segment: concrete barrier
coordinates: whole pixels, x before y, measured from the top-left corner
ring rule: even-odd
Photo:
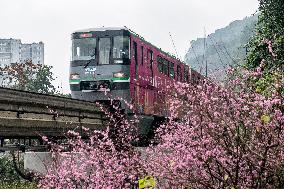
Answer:
[[[51,164],[52,163],[52,159],[51,154],[50,152],[28,152],[24,153],[24,169],[27,170],[35,172],[42,174],[46,174],[47,171],[46,166]]]

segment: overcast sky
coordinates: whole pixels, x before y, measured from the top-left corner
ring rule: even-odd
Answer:
[[[258,5],[258,0],[0,0],[0,38],[16,38],[20,39],[25,43],[29,43],[43,41],[45,45],[45,64],[54,66],[54,72],[57,77],[56,85],[62,85],[64,92],[68,92],[69,88],[68,84],[69,64],[71,53],[71,33],[75,30],[87,28],[106,26],[104,27],[126,26],[142,36],[147,40],[167,51],[173,53],[175,52],[168,32],[172,34],[179,56],[184,57],[185,53],[189,46],[191,40],[204,36],[204,26],[208,35],[218,29],[224,27],[234,20],[239,20],[256,12]]]

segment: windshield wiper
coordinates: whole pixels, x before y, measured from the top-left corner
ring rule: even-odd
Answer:
[[[89,65],[92,61],[96,54],[96,52],[92,54],[90,59],[84,66],[84,68],[88,67]]]

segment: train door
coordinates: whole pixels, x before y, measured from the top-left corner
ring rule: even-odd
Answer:
[[[139,93],[138,76],[138,64],[137,47],[137,43],[133,41],[133,50],[134,66],[134,73],[133,75],[135,79],[134,80],[134,103],[136,111],[139,109]]]
[[[99,64],[101,65],[105,65],[110,64],[110,54],[111,46],[111,42],[110,38],[99,38]]]
[[[154,114],[154,110],[153,99],[154,98],[153,95],[153,90],[146,89],[145,92],[145,108],[144,110],[145,114],[151,115]]]
[[[137,47],[137,43],[135,42],[133,42],[133,48],[134,58],[135,64],[134,62],[135,66],[135,77],[137,81],[138,78],[138,62]]]

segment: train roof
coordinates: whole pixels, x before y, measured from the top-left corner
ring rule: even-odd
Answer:
[[[101,31],[120,30],[124,30],[128,31],[132,34],[138,37],[145,42],[158,49],[165,54],[175,59],[176,59],[182,63],[186,65],[190,66],[179,58],[172,54],[163,50],[160,48],[147,41],[141,36],[135,32],[125,26],[121,27],[102,27],[94,28],[90,28],[79,30],[74,31],[73,33],[82,32],[86,32]]]
[[[97,28],[90,28],[79,30],[74,31],[74,33],[79,32],[85,32],[100,31],[115,30],[126,30],[131,31],[126,27],[101,27]]]

